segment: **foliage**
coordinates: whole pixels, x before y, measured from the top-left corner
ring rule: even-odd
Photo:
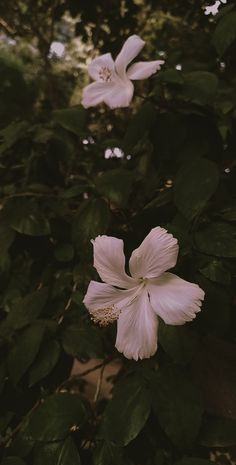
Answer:
[[[210,20],[204,14],[204,2],[155,0],[93,1],[9,0],[0,10],[0,77],[0,173],[1,177],[0,244],[0,293],[1,297],[0,342],[0,385],[1,399],[0,417],[1,465],[49,464],[70,465],[208,465],[210,448],[235,446],[236,428],[235,392],[236,330],[235,305],[236,210],[235,203],[236,168],[235,155],[236,100],[235,93],[236,10],[233,1],[221,6],[219,15]],[[103,233],[124,239],[127,257],[151,229],[158,225],[168,228],[179,240],[180,254],[176,268],[177,274],[190,281],[199,283],[206,292],[206,298],[201,312],[193,323],[180,327],[167,326],[161,321],[159,332],[159,349],[151,359],[137,362],[127,360],[114,349],[115,326],[100,329],[92,323],[82,301],[90,280],[97,278],[93,267],[91,239]],[[165,57],[165,67],[148,81],[136,83],[136,95],[129,109],[111,110],[102,106],[86,111],[80,104],[81,89],[88,79],[83,67],[94,46],[97,52],[117,52],[127,36],[137,32],[146,42],[144,60]],[[112,399],[103,399],[97,394],[95,402],[85,396],[83,376],[70,377],[74,357],[84,363],[96,357],[103,368],[119,358],[121,368],[113,380],[114,387]],[[63,58],[50,55],[51,41],[59,41],[66,46]]]

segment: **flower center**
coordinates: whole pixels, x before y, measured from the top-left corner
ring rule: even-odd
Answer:
[[[119,310],[113,306],[114,307],[110,307],[94,310],[91,316],[92,321],[94,321],[94,323],[98,323],[99,325],[104,327],[110,325],[108,324],[112,323],[118,319],[120,312],[120,310]]]
[[[99,70],[99,75],[100,79],[106,82],[111,82],[112,70],[110,68],[106,67],[101,67],[100,72]]]

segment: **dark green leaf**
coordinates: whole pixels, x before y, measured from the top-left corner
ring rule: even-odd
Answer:
[[[108,226],[110,214],[108,205],[104,200],[100,199],[91,199],[83,203],[76,216],[72,225],[72,236],[74,244],[79,248],[85,244],[87,245],[91,239],[94,239],[97,235],[105,233]]]
[[[195,234],[195,238],[196,246],[198,250],[209,255],[220,257],[236,257],[236,227],[226,223],[213,223],[213,222]]]
[[[21,458],[17,457],[9,456],[10,457],[6,457],[1,463],[1,465],[25,465],[25,463]]]
[[[206,159],[196,159],[198,160],[191,161],[184,165],[179,171],[176,178],[174,186],[174,200],[176,205],[186,218],[191,220],[201,211],[215,191],[217,187],[219,179],[219,173],[216,164]]]
[[[235,41],[236,37],[236,11],[231,11],[221,19],[216,27],[213,37],[212,42],[218,53],[221,56],[225,53],[231,44]]]
[[[148,418],[150,411],[150,404],[149,393],[146,386],[141,383],[139,378],[133,378],[131,377],[122,382],[119,386],[116,387],[113,398],[109,403],[105,411],[102,427],[102,435],[105,440],[111,442],[115,445],[120,446],[125,446],[137,436],[144,426]]]
[[[33,413],[30,418],[29,425],[29,429],[33,438],[43,442],[61,440],[67,436],[73,427],[79,427],[86,419],[87,415],[85,407],[79,395],[68,394],[68,393],[63,394],[55,394],[47,398]]]
[[[74,324],[68,326],[63,330],[62,337],[62,342],[65,352],[72,356],[76,358],[85,357],[90,357],[88,358],[97,357],[103,357],[103,348],[100,330],[91,326],[80,325],[80,326]]]
[[[181,460],[175,463],[174,465],[212,465],[212,463],[211,461],[199,458],[190,457],[186,457]]]
[[[122,449],[114,446],[109,443],[105,442],[103,442],[96,447],[94,454],[94,465],[125,465],[124,462],[123,454],[122,453]]]
[[[159,371],[152,381],[152,402],[153,408],[161,426],[167,435],[178,448],[190,448],[193,444],[199,432],[201,424],[203,410],[198,391],[186,376],[179,370],[173,366]]]
[[[169,70],[162,71],[158,73],[156,80],[162,82],[169,84],[176,84],[180,85],[184,83],[184,79],[183,78],[182,73],[177,70],[173,69],[167,69]]]
[[[145,135],[152,127],[155,121],[156,115],[156,109],[152,104],[147,102],[140,109],[133,117],[128,126],[126,133],[125,133],[123,145],[126,151],[128,151],[134,147],[140,139],[142,139]]]
[[[8,254],[8,250],[13,242],[14,240],[15,235],[14,231],[2,222],[0,225],[0,247],[1,251],[0,260],[0,271],[6,271],[9,267],[10,263],[10,259]]]
[[[8,368],[10,377],[15,385],[18,382],[26,372],[34,360],[39,350],[40,345],[43,337],[44,329],[44,325],[40,322],[33,324],[26,329],[21,332],[18,336],[14,345],[9,354],[8,359]]]
[[[221,261],[214,259],[203,268],[200,269],[200,272],[207,278],[214,282],[221,284],[228,285],[230,284],[231,276],[229,272],[225,267]]]
[[[26,297],[17,299],[12,305],[6,321],[6,324],[14,329],[20,329],[35,320],[42,312],[44,308],[47,301],[48,295],[48,288],[44,287],[32,293],[27,295]]]
[[[36,216],[33,214],[23,218],[16,218],[12,221],[11,225],[13,229],[22,234],[33,236],[40,236],[49,235],[50,233],[50,227],[49,223],[47,219],[42,217],[43,216]]]
[[[216,75],[212,73],[205,71],[192,71],[194,72],[184,73],[184,84],[182,93],[185,99],[189,100],[197,104],[209,104],[213,99],[217,91],[218,85],[218,79]]]
[[[203,425],[200,436],[200,442],[203,446],[212,447],[227,447],[236,445],[236,421],[229,418],[219,417],[207,415],[204,419]]]
[[[125,207],[128,201],[131,191],[132,187],[133,175],[128,171],[123,170],[119,169],[115,169],[113,170],[107,171],[100,175],[97,180],[96,185],[98,190],[100,194],[105,197],[113,204],[118,207]]]
[[[54,111],[53,115],[54,121],[60,125],[63,128],[73,133],[78,136],[83,132],[87,118],[87,113],[85,109],[80,105],[78,105],[73,107],[61,110],[58,110]]]
[[[197,337],[195,333],[191,328],[184,326],[172,326],[166,325],[161,321],[159,329],[159,337],[160,343],[167,354],[175,361],[181,364],[189,363],[193,357],[197,344]]]
[[[58,360],[60,353],[60,346],[58,342],[54,340],[49,340],[42,346],[38,355],[29,373],[29,387],[33,386],[36,383],[40,380],[44,378],[52,371],[56,364]]]
[[[37,449],[36,447],[34,465],[80,465],[80,459],[79,454],[74,442],[70,436],[62,443],[53,443],[44,445],[40,445]]]
[[[74,255],[74,249],[72,245],[68,243],[69,244],[63,244],[59,245],[55,248],[54,253],[56,259],[61,262],[67,262],[72,260]]]

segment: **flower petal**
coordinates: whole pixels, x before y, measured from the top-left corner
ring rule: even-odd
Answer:
[[[86,86],[83,90],[82,99],[81,104],[86,108],[93,106],[95,106],[100,103],[104,101],[104,97],[106,93],[110,91],[114,85],[113,83],[101,82],[94,82]]]
[[[152,307],[156,314],[162,318],[166,324],[175,325],[180,325],[195,318],[197,312],[201,311],[201,302],[204,298],[204,291],[197,285],[184,280],[171,273],[165,273],[157,279],[150,281],[147,286],[150,297],[150,302]]]
[[[140,291],[140,286],[138,286],[128,290],[121,290],[107,284],[101,283],[95,281],[91,281],[88,287],[87,292],[84,298],[83,302],[86,307],[95,320],[101,324],[105,325],[117,319],[122,308],[130,303]]]
[[[165,229],[160,227],[156,227],[149,233],[138,248],[133,251],[130,259],[129,266],[132,277],[137,278],[156,278],[165,271],[175,266],[177,259],[179,247],[176,239],[169,233]]]
[[[134,88],[132,82],[128,80],[121,81],[119,78],[119,80],[109,92],[107,92],[105,98],[104,96],[104,101],[111,109],[125,107],[129,106],[133,96]]]
[[[137,62],[130,66],[127,72],[127,77],[130,79],[135,80],[139,80],[148,78],[158,70],[160,70],[162,64],[164,64],[164,60],[155,60],[157,61],[143,62]]]
[[[115,65],[112,57],[110,53],[107,53],[97,57],[89,64],[88,69],[89,74],[92,79],[101,81],[101,78],[100,73],[102,68],[106,68],[112,72],[113,73],[115,69]]]
[[[116,346],[117,350],[124,354],[125,357],[137,360],[151,357],[157,351],[157,334],[158,320],[150,305],[148,295],[146,291],[142,289],[142,292],[134,299],[130,305],[123,309],[117,323],[117,331]]]
[[[99,236],[92,242],[94,247],[94,266],[99,274],[102,280],[108,284],[121,288],[128,289],[137,285],[138,281],[132,278],[126,274],[125,269],[125,258],[123,250],[123,240],[112,237],[103,235],[104,236]]]
[[[145,43],[140,37],[136,35],[132,35],[127,39],[122,48],[115,61],[115,66],[117,73],[121,76],[119,77],[124,78],[127,66],[139,53],[142,49],[144,47]]]

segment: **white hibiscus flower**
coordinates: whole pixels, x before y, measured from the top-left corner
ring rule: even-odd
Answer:
[[[195,318],[197,312],[199,312],[204,295],[204,291],[197,285],[184,280],[175,275],[165,271],[175,266],[177,259],[179,247],[176,239],[164,229],[156,226],[146,237],[138,248],[133,251],[129,262],[130,276],[125,273],[125,258],[123,250],[123,240],[103,235],[98,237],[92,242],[94,247],[94,265],[104,283],[91,281],[84,299],[84,303],[90,313],[93,320],[103,326],[117,320],[117,329],[116,348],[128,358],[137,360],[151,357],[157,350],[158,315],[162,318],[166,324],[175,325],[181,325]]]
[[[219,7],[221,4],[222,3],[218,0],[214,3],[214,4],[210,6],[206,6],[205,9],[205,15],[210,15],[211,13],[214,17],[217,13],[218,14]]]
[[[86,108],[97,105],[102,102],[106,103],[110,108],[127,107],[130,103],[133,96],[134,88],[133,84],[130,80],[139,80],[148,78],[159,69],[164,62],[163,60],[159,60],[147,62],[140,62],[132,64],[127,71],[127,67],[130,63],[139,53],[146,43],[137,35],[132,35],[127,39],[122,48],[115,61],[112,58],[111,54],[107,53],[94,59],[88,67],[88,71],[91,78],[95,81],[84,88],[82,98],[82,105]]]

